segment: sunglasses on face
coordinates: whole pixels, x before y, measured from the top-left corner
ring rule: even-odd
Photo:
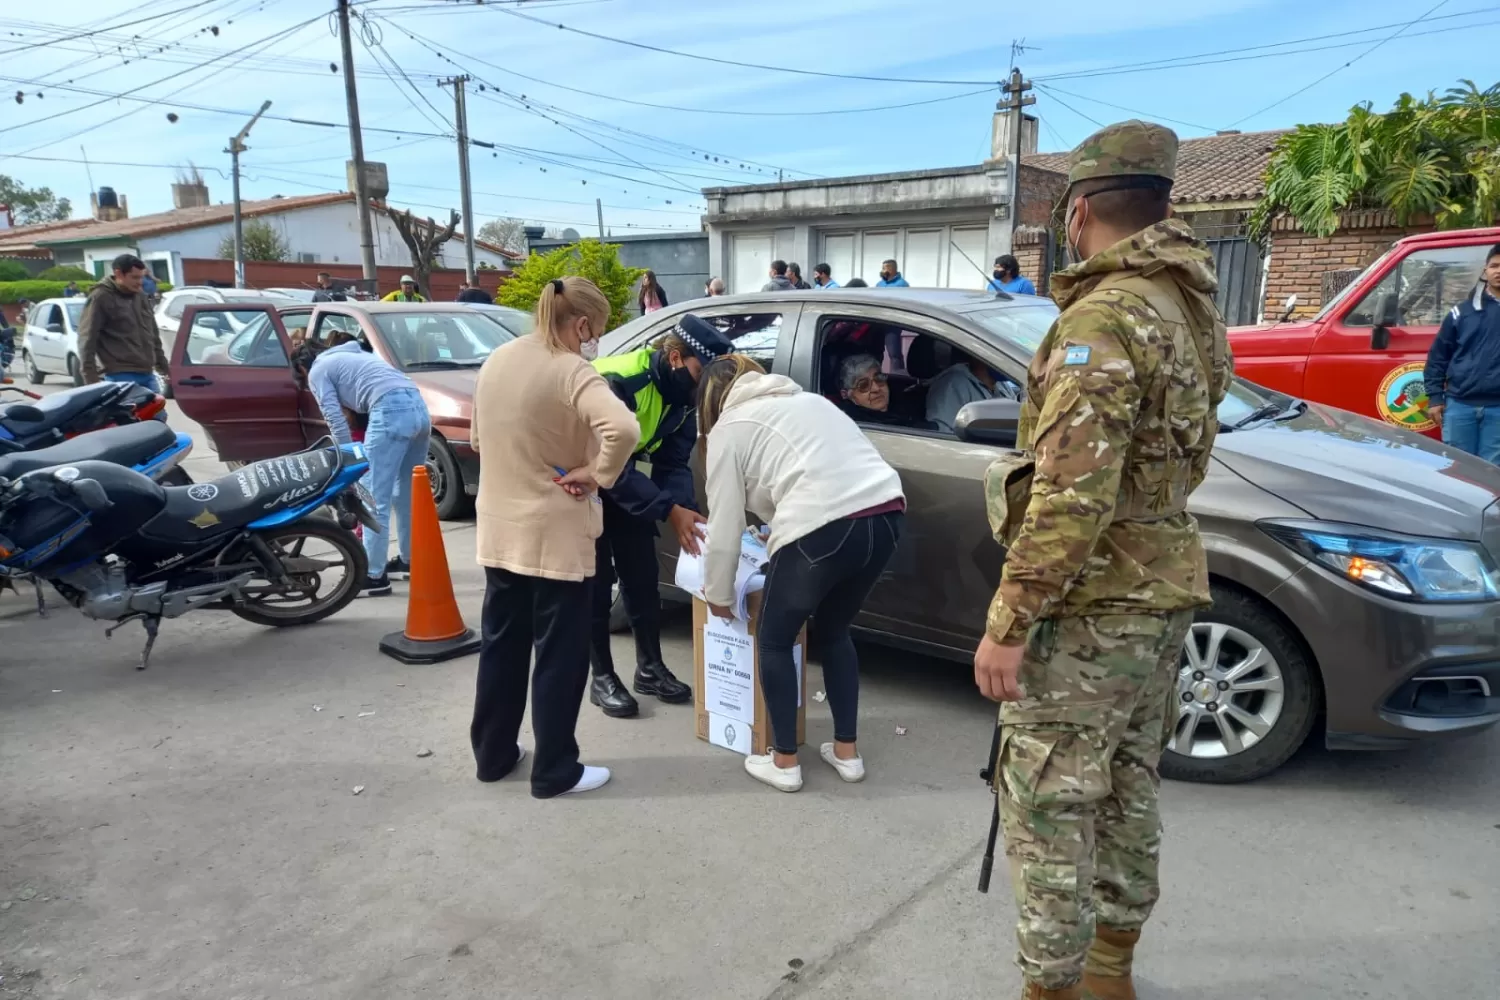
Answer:
[[[852,392],[867,393],[872,391],[878,386],[885,386],[888,382],[888,376],[882,373],[862,377],[853,384]]]

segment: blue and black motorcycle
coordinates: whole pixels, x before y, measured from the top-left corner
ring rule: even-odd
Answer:
[[[212,482],[165,488],[140,471],[95,458],[29,471],[14,479],[0,479],[0,573],[22,574],[48,580],[67,602],[90,618],[114,623],[106,634],[133,620],[142,622],[147,638],[138,669],[146,669],[161,621],[201,609],[223,609],[249,621],[270,626],[308,625],[338,612],[356,597],[367,570],[366,554],[352,530],[355,523],[376,524],[358,480],[369,467],[361,444],[318,448],[248,465]],[[333,518],[319,512],[331,507]]]

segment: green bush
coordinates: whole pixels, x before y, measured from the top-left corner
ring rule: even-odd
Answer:
[[[35,277],[40,280],[70,282],[68,281],[92,283],[96,280],[91,272],[79,267],[66,265],[59,265],[48,268]]]
[[[0,259],[0,281],[22,281],[30,278],[30,274],[25,267],[18,261],[10,259]]]
[[[542,289],[551,280],[568,275],[576,275],[589,279],[603,292],[611,307],[610,330],[631,319],[628,307],[634,296],[633,287],[646,270],[620,264],[617,245],[587,239],[543,254],[533,253],[515,268],[514,275],[500,286],[497,298],[499,304],[530,312],[534,310]]]
[[[10,281],[0,282],[0,304],[13,304],[24,298],[34,303],[45,299],[63,297],[67,281],[45,281],[37,279],[20,281]],[[170,283],[158,281],[158,293],[164,293],[173,287]],[[93,283],[91,278],[88,284],[79,283],[84,294]]]

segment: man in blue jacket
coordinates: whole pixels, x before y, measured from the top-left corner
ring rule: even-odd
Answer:
[[[1500,463],[1500,243],[1490,249],[1481,279],[1472,296],[1454,306],[1445,318],[1429,351],[1424,374],[1429,416],[1441,426],[1444,443],[1496,463]]]

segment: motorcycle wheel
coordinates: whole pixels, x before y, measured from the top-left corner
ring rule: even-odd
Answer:
[[[280,558],[292,584],[282,587],[262,578],[253,579],[244,590],[246,600],[232,608],[234,614],[248,621],[266,626],[283,627],[311,624],[339,612],[356,598],[367,571],[367,558],[363,548],[352,532],[325,518],[307,517],[293,524],[258,534],[260,539]],[[253,557],[247,548],[239,548],[226,562],[252,562]],[[339,572],[338,580],[329,587],[327,578],[334,570]]]

